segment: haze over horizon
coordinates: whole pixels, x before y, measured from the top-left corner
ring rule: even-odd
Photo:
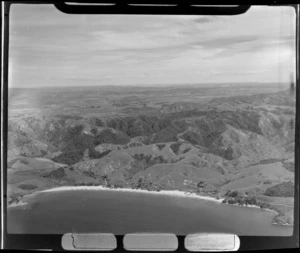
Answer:
[[[278,83],[283,84],[289,82],[291,73],[295,72],[295,10],[290,7],[272,7],[252,6],[246,14],[235,16],[175,16],[93,15],[69,15],[61,13],[53,5],[12,5],[10,23],[9,87],[33,87],[90,86],[125,85],[134,86],[138,85],[145,86],[171,85],[221,83]]]
[[[173,88],[197,88],[195,87],[204,88],[231,87],[235,88],[240,87],[242,88],[247,86],[248,87],[252,86],[255,87],[260,85],[264,85],[264,87],[270,86],[274,86],[276,88],[275,92],[289,88],[290,88],[290,82],[275,83],[265,82],[241,82],[219,83],[216,82],[212,83],[192,83],[186,84],[182,83],[174,84],[142,84],[144,85],[136,84],[129,84],[125,85],[119,84],[90,85],[72,86],[73,85],[67,86],[60,85],[54,86],[31,86],[23,87],[25,86],[7,87],[10,89],[38,89],[67,88],[99,88],[103,87],[110,88],[114,87],[119,88],[126,88],[124,87],[133,88],[138,88],[142,89],[153,88],[157,89],[162,88],[160,89]]]

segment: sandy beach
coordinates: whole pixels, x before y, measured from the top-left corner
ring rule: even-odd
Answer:
[[[217,203],[222,203],[223,199],[219,199],[209,196],[204,196],[198,195],[194,193],[180,191],[176,190],[172,190],[168,191],[167,190],[155,191],[151,191],[140,189],[119,188],[109,188],[101,186],[63,186],[61,187],[57,187],[40,191],[40,193],[53,192],[62,191],[83,190],[93,190],[97,191],[101,190],[106,191],[114,191],[127,192],[138,193],[149,194],[164,195],[178,197],[185,197],[198,199],[216,202]]]

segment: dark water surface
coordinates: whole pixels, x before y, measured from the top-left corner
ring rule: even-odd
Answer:
[[[271,225],[271,221],[275,213],[259,209],[226,205],[198,199],[140,193],[128,192],[81,190],[74,190],[70,191],[50,192],[42,193],[33,198],[26,206],[13,207],[8,209],[8,233],[50,234],[60,234],[70,232],[107,232],[117,234],[121,234],[137,232],[169,232],[181,235],[199,232],[227,232],[239,235],[290,236],[292,232],[292,226]]]

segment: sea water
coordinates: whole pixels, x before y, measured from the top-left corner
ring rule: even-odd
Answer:
[[[8,233],[49,234],[60,234],[72,232],[98,232],[120,234],[139,232],[166,232],[181,235],[200,232],[218,232],[233,233],[238,235],[261,236],[288,236],[292,235],[293,226],[272,225],[272,219],[276,213],[262,209],[228,205],[205,200],[185,197],[122,191],[67,190],[63,191],[43,192],[30,199],[27,205],[8,208]]]

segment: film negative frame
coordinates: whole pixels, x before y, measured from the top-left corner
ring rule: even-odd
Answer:
[[[6,1],[1,4],[1,109],[1,137],[2,141],[1,146],[1,249],[42,249],[63,250],[61,243],[62,235],[27,234],[25,235],[9,234],[6,232],[7,224],[6,216],[7,208],[7,199],[6,195],[7,185],[7,176],[6,172],[7,166],[7,141],[8,119],[8,72],[9,50],[9,14],[10,6],[14,4],[53,4],[61,11],[70,14],[79,14],[83,12],[86,14],[132,14],[175,15],[235,15],[240,14],[248,10],[249,6],[228,7],[228,9],[212,7],[201,8],[196,11],[188,5],[200,3],[198,1],[188,2],[174,6],[164,7],[127,6],[125,1],[104,1],[107,2],[118,2],[118,4],[111,6],[102,6],[91,8],[88,6],[70,6],[60,1]],[[240,250],[286,249],[299,247],[299,186],[300,128],[300,100],[299,57],[299,31],[300,27],[299,18],[299,5],[287,5],[294,7],[296,14],[296,101],[295,142],[295,193],[294,216],[295,218],[293,236],[289,237],[261,236],[240,236]],[[123,243],[124,235],[116,235],[117,241],[117,248],[111,252],[125,251],[123,248]],[[177,252],[187,252],[184,246],[184,236],[177,236],[178,240],[178,247]],[[274,1],[268,5],[281,5],[278,2]],[[176,3],[176,1],[164,1],[168,4]],[[132,3],[138,1],[129,1]],[[77,2],[85,2],[83,1],[74,1]],[[88,1],[91,2],[99,2],[97,1]],[[155,0],[151,2],[157,3]]]

